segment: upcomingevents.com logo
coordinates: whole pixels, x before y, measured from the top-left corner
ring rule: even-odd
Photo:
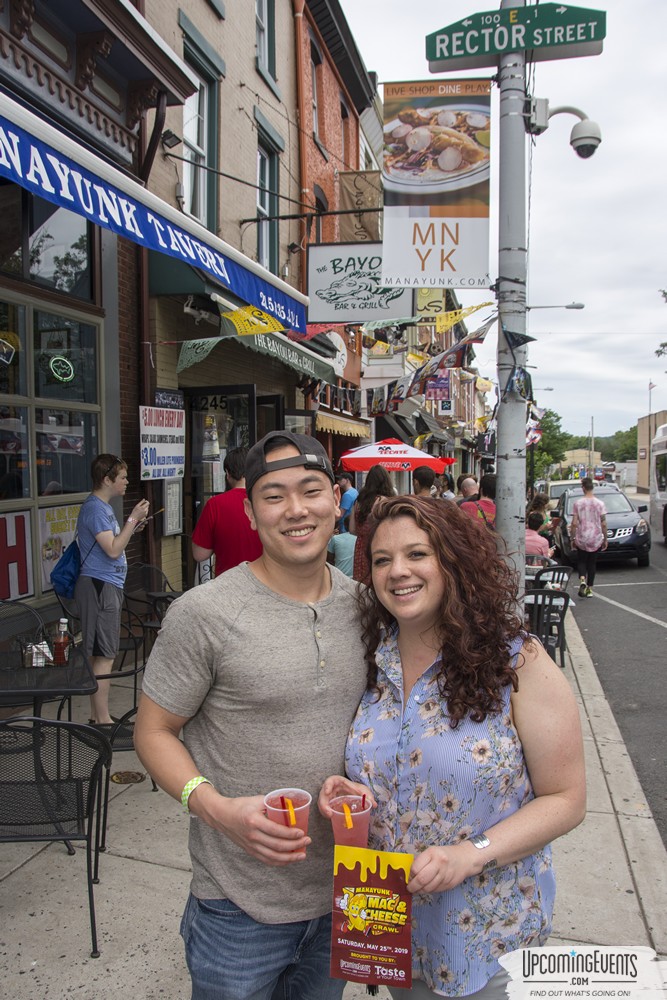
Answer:
[[[567,948],[548,947],[524,949],[503,955],[499,960],[511,977],[507,990],[510,1000],[565,1000],[569,998],[584,1000],[591,998],[612,998],[621,1000],[667,1000],[667,962],[657,962],[655,950],[645,947],[615,947],[574,946]]]

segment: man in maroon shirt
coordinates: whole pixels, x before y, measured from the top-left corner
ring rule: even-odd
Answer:
[[[460,509],[470,516],[478,519],[491,529],[495,529],[496,509],[495,499],[496,489],[496,474],[487,473],[481,477],[479,499],[463,502]]]
[[[211,498],[207,501],[195,527],[192,537],[192,551],[194,560],[201,563],[215,553],[215,577],[220,576],[224,572],[244,561],[255,561],[262,553],[262,546],[257,532],[252,528],[244,509],[246,495],[244,471],[247,448],[237,448],[227,452],[223,464],[227,486],[226,491]]]

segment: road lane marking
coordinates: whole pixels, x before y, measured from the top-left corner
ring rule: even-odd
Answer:
[[[629,607],[604,596],[603,596],[596,592],[593,596],[618,608],[628,612],[659,626],[667,629],[667,623],[658,619]]]
[[[633,581],[614,583],[598,584],[597,589],[607,588],[611,587],[640,586],[665,585],[667,584],[667,580],[664,581],[660,580],[654,581]]]

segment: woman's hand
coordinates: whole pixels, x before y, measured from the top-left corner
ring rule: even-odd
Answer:
[[[331,799],[343,795],[365,796],[371,804],[371,808],[376,808],[376,800],[366,785],[352,781],[344,776],[334,775],[325,779],[318,797],[318,807],[321,814],[327,818],[331,818],[332,810],[329,804]]]
[[[137,503],[130,516],[135,519],[139,523],[144,522],[148,515],[150,504],[148,500],[144,499]]]
[[[443,891],[453,889],[467,878],[479,872],[480,866],[476,864],[478,851],[474,846],[465,842],[460,844],[442,847],[429,847],[414,858],[407,887],[409,892],[423,894]]]

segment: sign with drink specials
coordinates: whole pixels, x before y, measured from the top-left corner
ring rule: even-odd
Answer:
[[[334,851],[334,880],[332,918],[332,940],[330,973],[332,977],[372,985],[380,984],[410,988],[412,980],[411,931],[411,895],[406,888],[413,859],[413,854],[386,852],[336,845]]]
[[[433,289],[489,287],[489,235],[491,83],[488,79],[466,79],[384,84],[384,142],[383,171],[384,203],[382,285],[391,288]]]
[[[550,3],[543,3],[534,6],[510,8],[471,15],[426,37],[426,55],[431,73],[452,72],[467,69],[497,65],[500,56],[513,51],[530,50],[530,59],[534,61],[594,55],[601,54],[606,30],[606,13],[602,11]]]
[[[141,479],[163,479],[183,476],[185,460],[185,410],[145,406],[141,406],[139,410]]]

